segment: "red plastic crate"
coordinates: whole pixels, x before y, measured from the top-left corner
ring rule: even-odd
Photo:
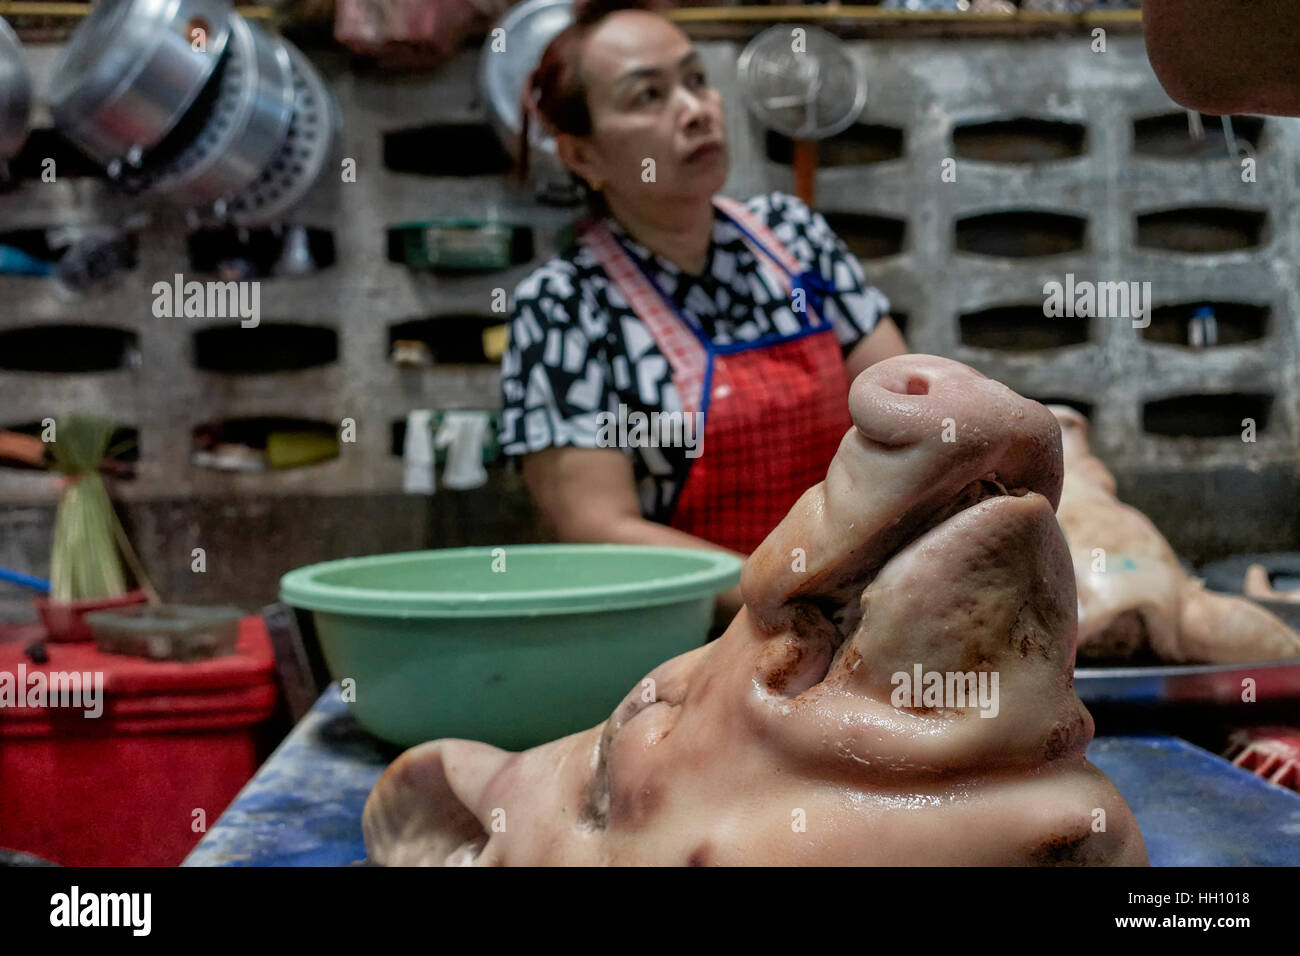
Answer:
[[[194,810],[202,809],[209,828],[259,766],[258,726],[271,716],[275,703],[274,663],[269,639],[259,616],[243,619],[235,655],[194,663],[162,662],[100,652],[93,643],[47,644],[49,662],[36,665],[22,654],[29,639],[0,641],[0,673],[40,672],[103,672],[103,714],[93,720],[80,709],[0,707],[0,846],[27,852],[64,865],[178,865],[202,836]]]
[[[1234,764],[1278,785],[1300,792],[1300,727],[1261,726],[1237,729],[1230,735],[1228,748],[1223,755]]]

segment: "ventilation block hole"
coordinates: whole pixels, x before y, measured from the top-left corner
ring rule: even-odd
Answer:
[[[490,126],[478,123],[444,123],[393,131],[383,134],[383,164],[392,171],[433,176],[464,176],[503,175],[512,169],[512,159]]]
[[[194,272],[214,275],[223,280],[241,280],[286,275],[308,274],[331,266],[336,258],[334,234],[328,230],[309,228],[305,230],[306,244],[300,243],[301,234],[294,235],[292,230],[253,229],[242,232],[233,227],[199,229],[189,234],[187,241],[189,263]]]
[[[1259,340],[1267,335],[1270,319],[1270,307],[1242,303],[1202,301],[1161,306],[1153,310],[1149,326],[1142,330],[1143,338],[1152,342],[1182,345],[1229,345]],[[1211,314],[1204,317],[1197,315],[1206,309]]]
[[[1189,395],[1170,398],[1145,403],[1143,409],[1143,430],[1151,434],[1176,437],[1239,437],[1244,430],[1243,419],[1253,419],[1257,435],[1266,430],[1272,403],[1272,395],[1257,393],[1232,393]]]
[[[1043,405],[1063,405],[1071,408],[1083,415],[1091,421],[1094,409],[1093,403],[1071,397],[1065,397],[1053,395],[1041,396],[1031,396],[1031,400],[1038,402]]]
[[[1195,138],[1189,124],[1189,114],[1185,111],[1175,111],[1137,119],[1133,122],[1133,151],[1136,156],[1160,159],[1201,159],[1210,160],[1232,158],[1220,117],[1201,113],[1202,138]],[[1240,143],[1247,143],[1253,151],[1258,152],[1265,125],[1263,118],[1255,116],[1231,116],[1232,135]]]
[[[840,133],[818,142],[818,167],[830,167],[866,165],[902,158],[904,149],[904,130],[880,124],[855,124]],[[765,153],[770,161],[788,166],[794,163],[794,141],[776,131],[768,130],[765,136]]]
[[[261,321],[255,328],[245,328],[237,323],[206,328],[195,332],[192,337],[194,366],[202,370],[226,373],[264,373],[305,369],[331,364],[338,359],[338,335],[332,328]]]
[[[135,366],[138,362],[137,335],[131,331],[101,326],[63,324],[26,327],[0,332],[0,370],[26,372],[81,373],[108,371]]]
[[[107,179],[105,171],[70,143],[54,129],[48,128],[32,129],[23,147],[9,162],[11,180],[31,180],[40,181],[46,170],[46,160],[53,160],[52,174],[58,179],[94,177]]]
[[[8,432],[14,435],[0,434],[0,467],[26,471],[49,470],[51,462],[47,446],[43,444],[43,438],[47,433],[44,422],[27,422],[13,425],[0,425],[0,433]],[[115,429],[109,441],[106,456],[100,467],[102,473],[121,479],[132,480],[135,476],[134,465],[140,458],[138,428],[124,425]],[[55,436],[57,440],[57,414]]]
[[[1016,118],[1003,120],[959,125],[952,132],[955,155],[961,158],[994,163],[1040,163],[1074,158],[1084,154],[1086,145],[1086,127],[1077,123],[1029,118]]]
[[[1268,216],[1262,211],[1220,207],[1188,207],[1145,214],[1137,217],[1137,245],[1142,248],[1190,254],[1213,254],[1256,248],[1264,243]]]
[[[973,347],[1010,351],[1035,351],[1066,347],[1086,343],[1089,335],[1089,320],[1085,317],[1045,317],[1042,303],[1029,305],[999,306],[961,315],[959,319],[959,334],[962,344]]]
[[[906,222],[900,219],[860,213],[824,212],[824,217],[831,228],[846,244],[850,251],[860,259],[877,259],[899,254],[903,251],[906,235]]]
[[[968,217],[957,221],[955,225],[955,244],[958,251],[989,256],[1012,258],[1028,258],[1066,254],[1083,250],[1086,244],[1087,219],[1065,214],[1028,211],[1008,211]]]
[[[501,315],[447,314],[434,317],[397,323],[389,327],[388,346],[390,360],[401,366],[414,367],[436,364],[469,365],[498,364],[504,342],[505,317]]]
[[[336,458],[339,454],[339,427],[337,423],[297,418],[267,416],[229,419],[197,425],[193,430],[193,463],[197,466],[219,470],[256,472],[272,469],[285,469],[305,466]]]

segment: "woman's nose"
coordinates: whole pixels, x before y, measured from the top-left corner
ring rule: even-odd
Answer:
[[[681,95],[682,111],[688,129],[701,124],[708,124],[712,119],[711,111],[705,97],[694,93],[685,87],[678,87]]]

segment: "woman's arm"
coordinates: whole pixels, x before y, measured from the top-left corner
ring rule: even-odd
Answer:
[[[534,502],[545,521],[552,526],[559,540],[567,542],[596,542],[725,550],[705,540],[642,517],[631,460],[621,451],[613,448],[585,448],[565,446],[549,448],[523,456],[523,477]],[[737,587],[719,595],[715,602],[715,623],[726,625],[744,602]]]
[[[881,316],[873,330],[856,344],[845,358],[846,368],[850,381],[866,368],[884,359],[898,355],[907,354],[908,348],[899,329],[889,316]]]

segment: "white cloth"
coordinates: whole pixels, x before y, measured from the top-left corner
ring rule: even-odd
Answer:
[[[433,494],[436,490],[436,480],[431,426],[432,410],[413,410],[408,413],[403,448],[404,469],[403,488],[406,493],[421,494]]]
[[[434,441],[435,448],[447,448],[447,458],[443,474],[443,484],[448,488],[462,490],[480,487],[487,482],[487,472],[483,465],[483,442],[489,426],[489,413],[485,411],[460,411],[450,410],[443,413],[443,419]]]

